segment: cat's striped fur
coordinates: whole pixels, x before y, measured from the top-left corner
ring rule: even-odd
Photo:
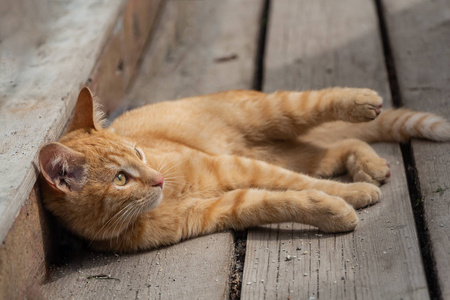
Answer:
[[[97,248],[116,251],[133,251],[175,243],[187,238],[232,228],[240,229],[263,224],[289,221],[314,225],[327,232],[341,232],[353,230],[359,221],[354,210],[377,202],[381,195],[378,185],[391,175],[386,161],[378,156],[366,142],[387,141],[405,141],[412,137],[426,138],[438,141],[450,140],[450,125],[443,119],[433,114],[400,110],[388,110],[380,114],[383,100],[373,91],[366,89],[334,88],[317,91],[263,93],[252,91],[233,91],[146,106],[126,113],[114,121],[109,128],[103,130],[98,123],[90,90],[84,88],[80,94],[72,123],[66,135],[57,143],[51,143],[41,148],[40,157],[45,204],[70,230],[91,241]],[[331,176],[349,171],[355,182],[349,184],[318,178]]]

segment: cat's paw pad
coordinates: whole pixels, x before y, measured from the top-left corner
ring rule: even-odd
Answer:
[[[380,200],[381,196],[381,190],[375,185],[363,182],[358,182],[354,183],[347,184],[342,196],[346,201],[356,209],[368,206],[376,203]]]
[[[347,160],[347,169],[355,182],[367,182],[379,186],[389,178],[391,174],[390,171],[390,166],[386,160],[377,156],[370,155],[372,156],[363,157],[354,155],[350,155]]]
[[[351,89],[350,95],[348,97],[349,101],[346,101],[346,115],[341,117],[343,120],[353,122],[363,122],[370,121],[376,118],[380,114],[383,105],[383,101],[381,97],[374,91],[369,89]]]

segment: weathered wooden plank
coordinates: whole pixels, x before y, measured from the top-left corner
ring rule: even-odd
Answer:
[[[169,1],[162,10],[151,41],[134,85],[130,91],[127,105],[133,106],[231,88],[251,88],[255,67],[260,16],[262,8],[262,0],[228,0],[219,2],[191,1]],[[110,299],[120,299],[140,297],[142,299],[228,299],[230,269],[233,256],[233,236],[229,231],[183,242],[174,246],[132,255],[120,256],[98,256],[94,254],[82,256],[80,262],[61,267],[51,274],[51,281],[43,286],[46,296],[53,298],[95,299],[100,297]],[[86,279],[90,275],[106,274],[121,280],[109,279]],[[244,12],[242,6],[246,7]]]
[[[49,282],[43,286],[43,294],[49,299],[208,299],[225,299],[228,295],[227,283],[232,247],[232,243],[228,241],[226,233],[204,237],[199,240],[193,239],[173,247],[163,248],[159,250],[130,255],[125,255],[82,253],[78,254],[76,260],[70,261],[67,265],[56,267],[52,270]],[[217,245],[223,247],[218,249]]]
[[[261,0],[253,0],[239,1],[232,0],[211,3],[192,1],[168,1],[170,18],[179,20],[176,24],[165,21],[160,25],[166,29],[155,33],[154,40],[142,65],[141,76],[137,78],[135,86],[128,96],[134,106],[165,100],[186,97],[232,89],[248,89],[252,87],[259,26],[258,19],[261,13]],[[243,6],[249,9],[238,9]]]
[[[102,105],[102,109],[107,115],[115,109],[123,99],[130,82],[135,75],[142,52],[159,9],[161,0],[129,0],[111,35],[92,74],[88,81],[88,85],[100,99]]]
[[[51,231],[49,225],[48,213],[43,209],[39,196],[39,190],[35,185],[29,198],[21,209],[12,227],[8,233],[5,239],[0,246],[0,299],[20,299],[33,298],[33,295],[39,292],[36,287],[44,280],[46,272],[46,258],[50,255],[55,254],[51,246]],[[40,299],[37,294],[35,299]]]
[[[0,60],[1,64],[0,87],[0,138],[2,142],[0,146],[0,160],[2,179],[0,183],[0,241],[3,241],[20,209],[28,197],[35,182],[37,173],[35,166],[37,150],[45,142],[56,139],[61,133],[72,111],[79,89],[86,81],[124,4],[124,0],[105,1],[101,0],[89,1],[59,1],[55,2],[22,0],[20,1],[0,1]]]
[[[297,224],[284,224],[269,226],[270,229],[257,229],[249,231],[243,279],[242,299],[307,299],[311,297],[325,299],[425,299],[429,297],[421,259],[401,154],[397,145],[380,144],[376,146],[377,152],[391,162],[392,178],[382,187],[383,197],[381,202],[358,212],[361,221],[356,230],[348,234],[323,234],[313,228]],[[272,1],[270,14],[264,76],[264,90],[269,92],[279,89],[295,90],[336,86],[368,87],[376,90],[384,97],[386,106],[390,104],[390,97],[375,9],[372,1],[347,0],[337,1]]]
[[[392,50],[397,73],[400,92],[405,105],[414,109],[432,111],[450,120],[450,2],[446,1],[382,1]],[[442,299],[450,299],[450,192],[446,189],[450,188],[450,144],[429,143],[424,141],[412,141],[412,147],[417,169],[424,209],[424,217],[431,241],[431,247],[437,271],[437,278],[442,294]]]

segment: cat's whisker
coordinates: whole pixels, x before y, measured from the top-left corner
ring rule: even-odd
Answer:
[[[131,205],[132,205],[132,202],[130,202],[130,203],[121,209],[116,213],[109,219],[105,222],[105,223],[98,231],[96,235],[92,238],[90,243],[89,246],[90,246],[95,239],[105,227],[109,224],[117,217],[119,217],[120,214]],[[106,231],[107,230],[105,230],[102,235],[102,239],[104,239],[104,238]]]
[[[130,223],[133,218],[135,212],[138,208],[137,206],[133,206],[127,214],[127,216],[122,219],[122,221],[115,226],[114,229],[115,231],[116,226],[119,225],[118,228],[118,229],[123,228],[127,228],[129,223]],[[119,233],[116,237],[116,241],[118,241],[120,236],[120,234]],[[124,226],[125,222],[127,222],[126,224],[128,225]]]
[[[100,233],[103,229],[102,239],[104,239],[107,232],[110,226],[116,222],[122,215],[131,205],[133,203],[130,203],[127,205],[118,212],[105,223],[99,231],[98,233]],[[96,238],[94,236],[94,238],[91,242]]]
[[[132,211],[135,204],[134,200],[133,202],[130,202],[130,205],[127,205],[128,209],[122,213],[120,217],[114,220],[114,222],[109,225],[107,229],[112,229],[113,233],[114,232],[118,224],[122,222],[130,212],[131,211]],[[105,228],[105,232],[107,231]]]
[[[169,188],[173,190],[177,187],[176,186],[169,184],[167,184],[167,186],[166,184],[164,188]]]
[[[164,171],[163,168],[164,170],[163,166],[161,169],[161,173],[165,174],[174,167],[190,159],[190,157],[189,157],[176,164],[167,170]],[[179,157],[178,156],[168,161],[164,164],[164,167],[173,162],[179,159]]]
[[[120,229],[122,226],[133,213],[136,208],[136,206],[132,206],[126,213],[124,213],[120,219],[120,222],[119,220],[117,221],[112,229],[113,229],[113,232],[115,232],[117,227],[117,229]],[[117,234],[116,238],[118,241],[118,239],[120,235],[121,234]]]
[[[174,179],[170,178],[168,179],[164,179],[165,182],[181,183],[183,183],[187,181],[185,180],[180,178],[178,179]]]
[[[166,172],[168,171],[163,172],[164,175],[169,176],[176,175],[180,175],[184,174],[184,172],[175,170],[171,171],[173,172]]]
[[[177,180],[166,180],[163,182],[168,183],[178,183],[182,181]]]
[[[143,209],[144,205],[140,205],[135,207],[137,208],[135,211],[129,219],[127,225],[124,227],[127,228],[131,225],[130,224],[132,221],[137,219],[137,218],[141,213]],[[145,203],[145,201],[141,201],[144,203]],[[134,222],[133,225],[134,227]]]
[[[184,175],[185,173],[181,171],[174,171],[176,170],[173,171],[169,173],[165,172],[167,173],[164,173],[165,176],[180,175]]]
[[[172,167],[165,171],[166,172],[167,172],[176,167],[182,164],[183,163],[184,163],[190,159],[190,157],[186,159],[185,159],[178,163],[172,166]],[[164,172],[163,173],[164,175]]]
[[[163,171],[163,170],[166,166],[174,161],[175,161],[179,158],[177,157],[174,158],[169,160],[164,163],[163,166],[162,165],[159,172],[164,174],[165,173],[168,171]]]
[[[168,184],[166,185],[165,183],[164,188],[164,189],[168,188],[172,190],[174,190],[176,186],[172,184]]]
[[[176,185],[181,182],[177,181],[174,181],[168,180],[164,182],[164,185],[168,184],[171,185],[169,184],[173,185]]]
[[[174,149],[175,145],[174,143],[171,148],[170,147],[168,151],[167,149],[167,151],[161,159],[156,170],[159,172],[161,172],[159,171],[164,167],[162,166],[160,170],[161,162],[162,163],[164,159],[170,151]]]
[[[166,184],[168,185],[164,187],[170,187],[174,189],[175,189],[180,186],[177,184]]]
[[[185,181],[186,177],[182,176],[183,177],[164,177],[165,182],[166,180],[169,181],[173,180],[176,181]]]
[[[159,171],[160,173],[160,167],[164,159],[167,155],[169,152],[166,152],[162,158],[160,160],[156,169],[158,173]]]
[[[176,176],[174,177],[164,177],[165,181],[166,180],[174,179],[185,178],[185,176]]]
[[[121,222],[126,214],[131,210],[132,210],[133,207],[129,207],[124,213],[122,213],[120,217],[116,219],[105,229],[105,233],[109,230],[111,229],[112,232],[114,232],[116,227],[119,222]]]
[[[128,218],[125,218],[129,220],[128,221],[124,227],[124,228],[128,228],[129,227],[131,222],[137,218],[141,213],[143,209],[145,206],[146,198],[142,198],[140,199],[135,201],[135,205],[136,204],[133,208],[131,213],[130,213]],[[125,224],[125,220],[124,222],[121,222],[121,227],[123,223],[124,224]],[[119,234],[117,237],[118,240],[119,236]]]

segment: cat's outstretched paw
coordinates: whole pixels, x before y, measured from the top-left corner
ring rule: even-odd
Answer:
[[[350,122],[365,122],[370,121],[374,119],[381,113],[381,109],[383,104],[383,100],[375,91],[368,89],[361,89],[353,88],[351,89],[347,89],[345,95],[344,99],[337,108],[339,119]]]
[[[341,197],[348,203],[356,209],[362,208],[376,203],[380,200],[381,196],[381,191],[378,187],[368,183],[362,182],[352,183],[346,184],[345,188],[342,191]]]
[[[353,154],[348,157],[346,164],[347,169],[349,173],[352,177],[355,182],[367,182],[379,186],[388,178],[390,177],[390,167],[386,160],[375,155],[360,155],[362,154],[356,155]]]
[[[300,221],[317,227],[324,232],[345,232],[354,230],[358,223],[358,217],[353,207],[349,205],[350,204],[340,197],[331,195],[321,191],[315,190],[309,190],[307,199],[311,202],[311,210]]]
[[[316,225],[321,231],[330,233],[343,232],[353,231],[356,227],[359,222],[359,220],[355,210],[341,199],[335,196],[335,204],[333,208],[328,213],[325,220]],[[338,198],[342,203],[336,203]]]

